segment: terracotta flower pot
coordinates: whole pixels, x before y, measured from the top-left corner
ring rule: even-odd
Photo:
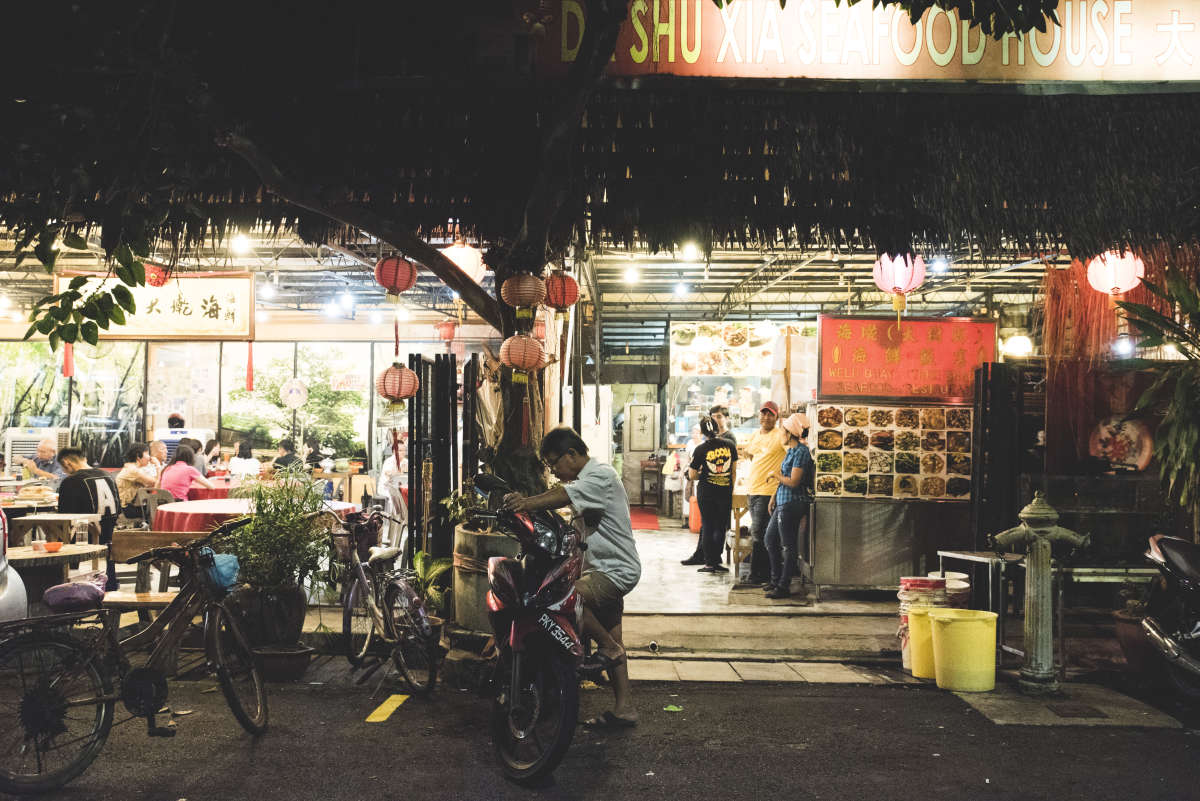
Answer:
[[[1113,611],[1113,616],[1116,636],[1120,644],[1130,671],[1137,673],[1145,672],[1153,663],[1155,651],[1153,646],[1149,641],[1141,625],[1144,615],[1132,613],[1125,610]]]

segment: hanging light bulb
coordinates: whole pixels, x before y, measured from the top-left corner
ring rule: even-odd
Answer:
[[[269,300],[275,297],[276,293],[276,289],[274,283],[264,283],[260,288],[259,296],[265,300]]]
[[[674,290],[674,294],[679,297],[682,297],[688,294],[689,288],[687,284],[683,281],[679,281],[675,286]]]
[[[1112,349],[1115,354],[1120,357],[1128,357],[1134,354],[1135,346],[1134,340],[1127,335],[1122,335],[1117,338],[1113,344]]]
[[[681,249],[681,255],[684,261],[693,262],[699,260],[701,253],[700,249],[696,243],[691,241],[684,243]]]
[[[933,259],[931,263],[932,272],[936,274],[944,274],[948,272],[950,267],[950,262],[946,257],[940,256]]]
[[[11,306],[11,302],[10,298],[6,295],[0,295],[0,311],[7,309]]]
[[[371,325],[378,325],[382,323],[383,316],[379,310],[371,310],[369,313],[368,318]]]
[[[631,284],[639,281],[640,277],[638,269],[634,266],[628,266],[624,272],[624,281]]]
[[[249,254],[252,250],[250,239],[242,233],[238,233],[230,240],[230,249],[233,254],[241,256]]]
[[[338,305],[332,302],[328,302],[323,308],[323,313],[328,317],[336,317],[340,315],[340,311]]]
[[[1001,347],[1001,351],[1006,355],[1018,358],[1024,358],[1030,356],[1033,352],[1033,342],[1028,336],[1022,335],[1014,335],[1005,340]]]
[[[395,320],[403,322],[409,320],[411,315],[407,307],[403,306],[397,306],[395,309]]]
[[[341,308],[347,312],[351,311],[353,309],[355,300],[353,294],[348,291],[344,291],[340,297],[339,301]]]

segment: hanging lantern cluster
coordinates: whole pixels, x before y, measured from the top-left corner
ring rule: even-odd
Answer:
[[[420,383],[417,374],[397,361],[380,373],[375,384],[377,393],[386,400],[393,407],[392,411],[403,410],[406,400],[413,397],[419,389]]]
[[[528,373],[544,366],[545,351],[541,343],[533,337],[523,334],[518,334],[508,338],[502,343],[499,356],[502,363],[513,370],[513,383],[524,384],[528,382]]]
[[[534,309],[545,300],[547,293],[547,285],[543,280],[531,274],[525,273],[519,273],[505,280],[501,287],[501,298],[507,304],[515,308],[518,322],[532,321]]]
[[[374,273],[375,279],[385,290],[389,296],[397,296],[410,289],[415,285],[418,275],[418,269],[416,264],[400,256],[390,256],[381,259],[376,263]]]
[[[1096,290],[1112,296],[1122,295],[1136,288],[1141,282],[1145,273],[1145,263],[1130,251],[1122,253],[1109,251],[1095,257],[1087,265],[1087,275],[1089,284]]]
[[[546,304],[556,310],[560,316],[565,315],[566,311],[577,302],[579,295],[579,289],[576,280],[571,276],[561,271],[555,271],[546,279]]]
[[[873,273],[875,283],[880,290],[892,295],[892,306],[897,314],[897,322],[899,325],[901,313],[906,309],[906,296],[921,286],[925,277],[925,265],[922,257],[909,254],[898,255],[894,258],[886,253],[880,256],[875,263]]]

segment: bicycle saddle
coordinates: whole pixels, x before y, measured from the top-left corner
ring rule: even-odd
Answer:
[[[386,561],[394,559],[402,550],[398,547],[373,546],[369,548],[369,556],[368,563],[373,563],[377,561]]]

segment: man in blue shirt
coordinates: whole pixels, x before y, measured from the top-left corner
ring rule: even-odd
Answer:
[[[44,439],[38,443],[35,459],[26,459],[23,464],[30,472],[35,479],[46,479],[53,488],[57,489],[62,479],[66,474],[57,460],[57,443],[51,439]]]

